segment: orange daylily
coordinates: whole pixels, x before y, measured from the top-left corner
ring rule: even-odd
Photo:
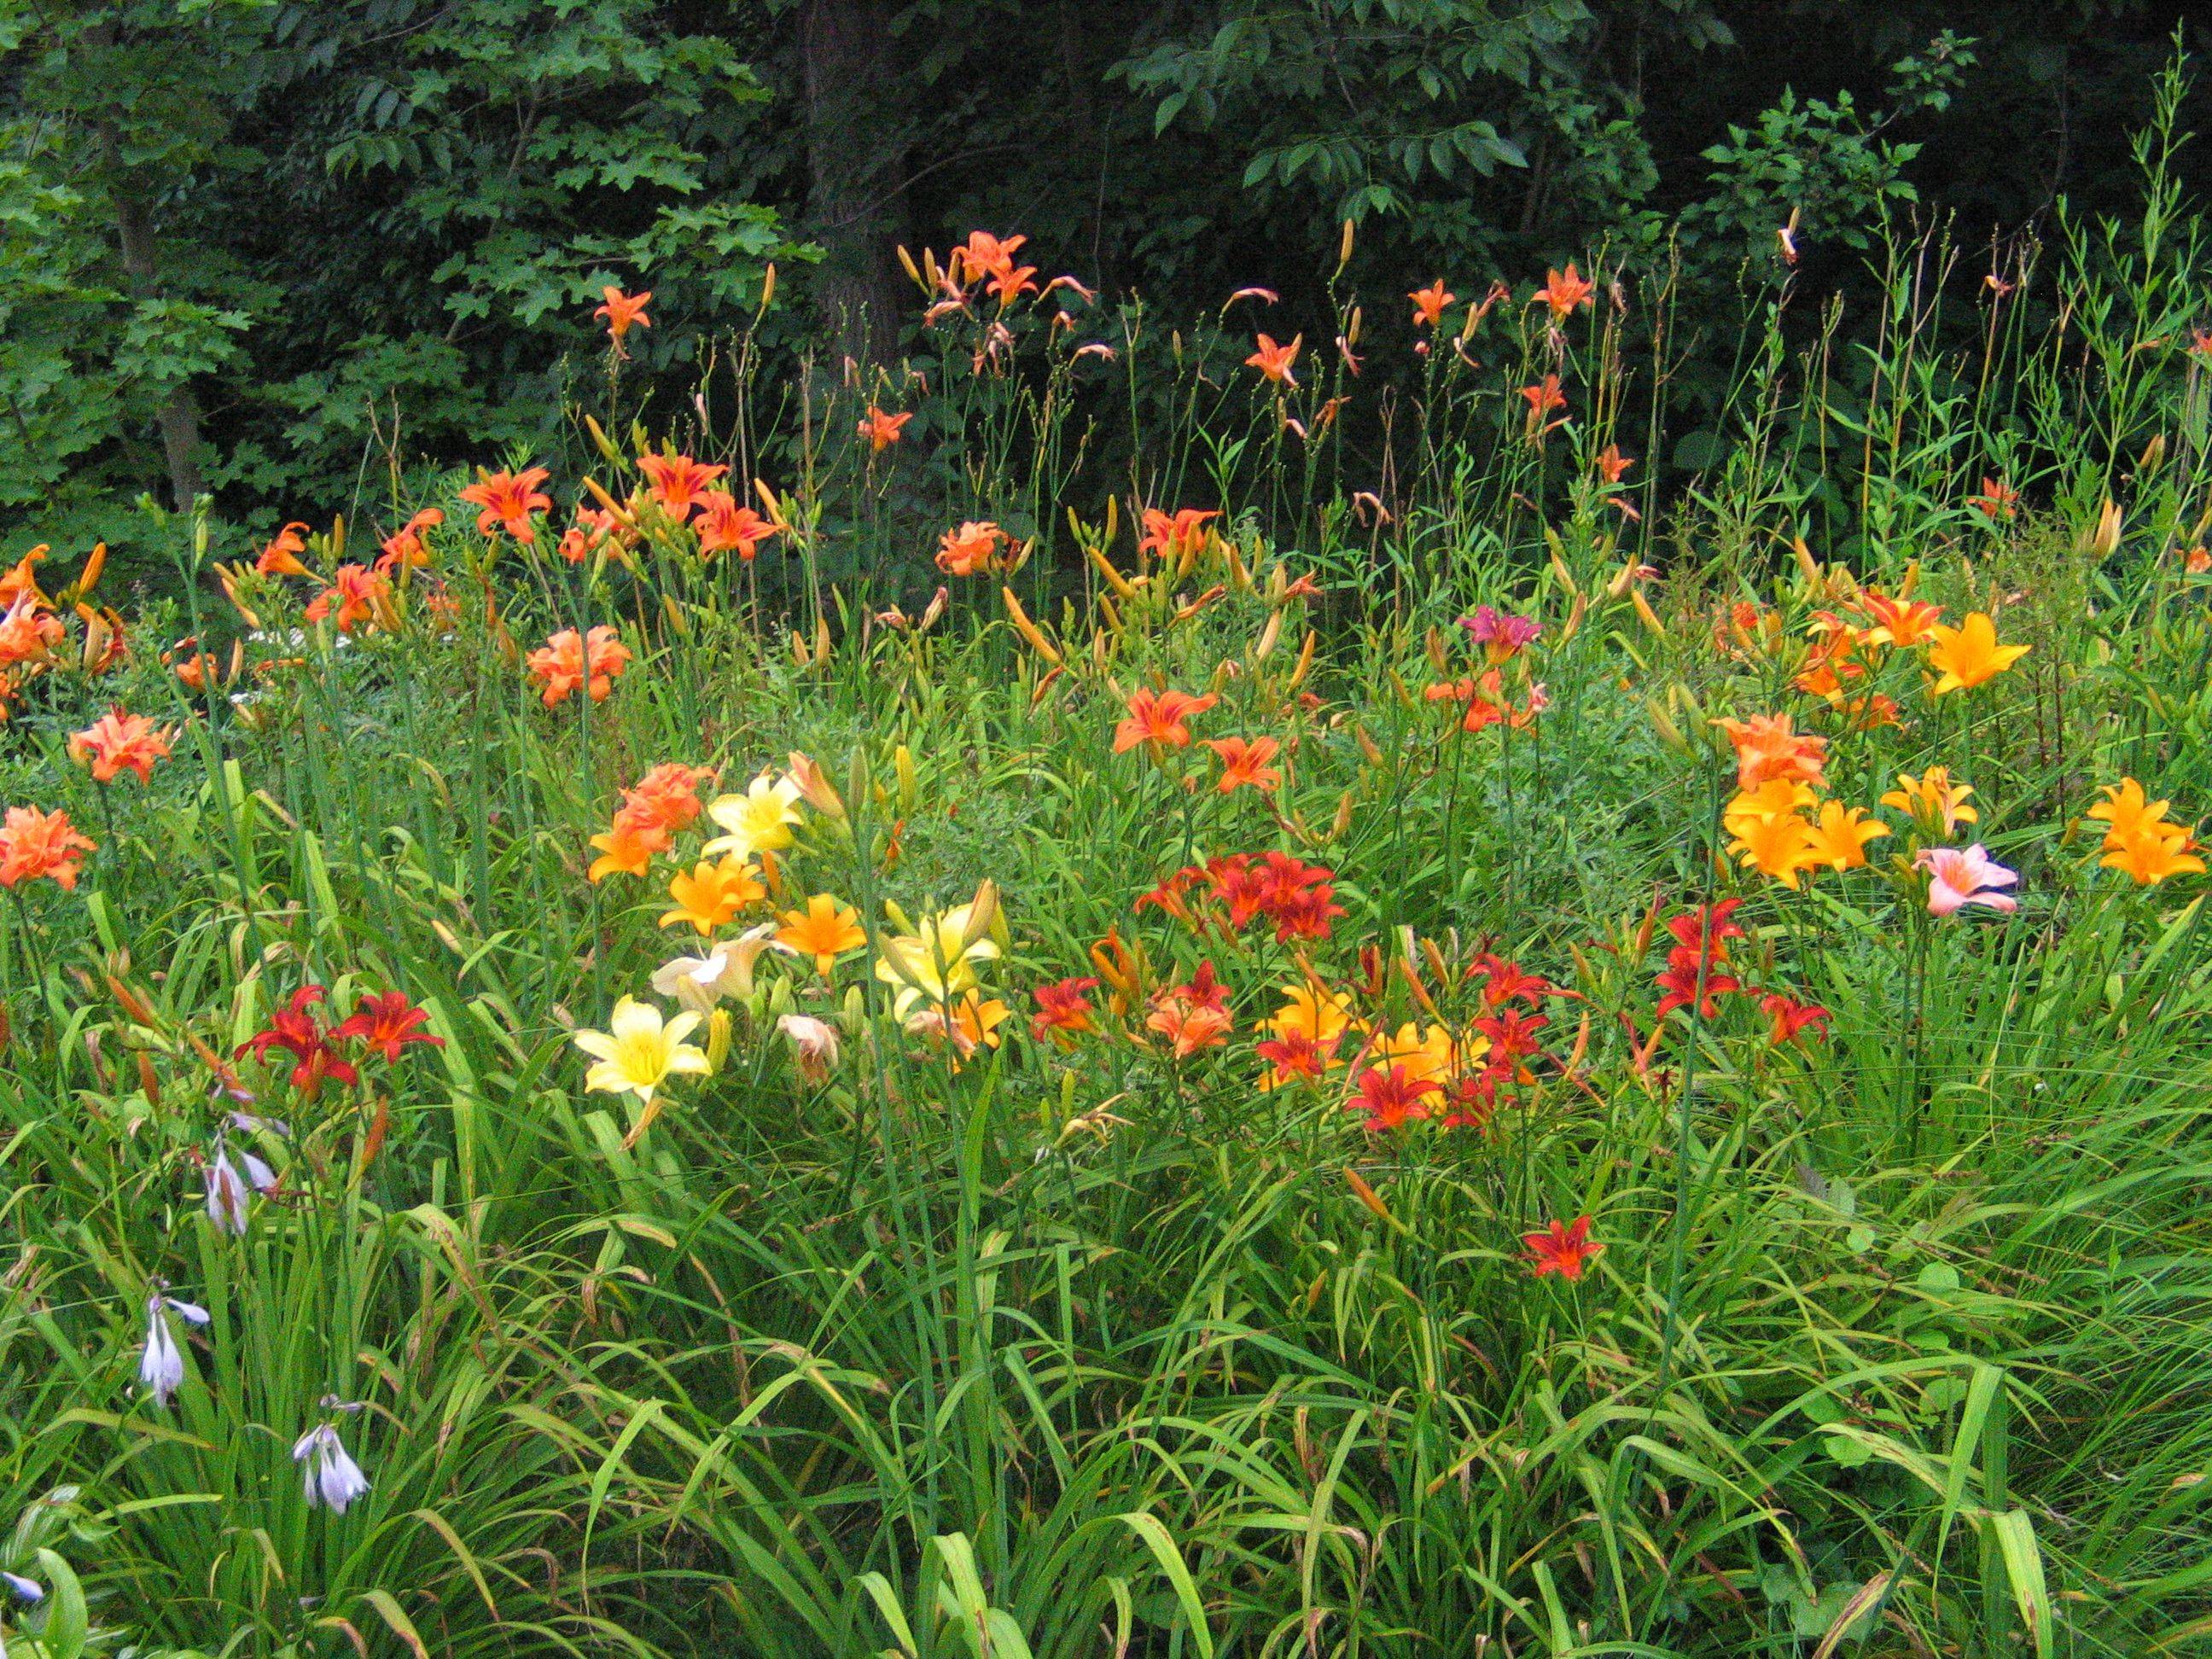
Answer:
[[[866,945],[866,936],[857,911],[829,893],[811,896],[805,908],[781,913],[774,939],[779,947],[794,956],[813,958],[818,973],[828,978],[837,957]]]
[[[1223,763],[1223,773],[1217,787],[1220,793],[1229,793],[1241,787],[1250,787],[1263,793],[1272,793],[1282,783],[1281,774],[1270,764],[1280,749],[1277,739],[1263,737],[1249,742],[1239,736],[1206,741],[1204,745],[1214,751]]]
[[[1447,289],[1442,278],[1425,288],[1410,291],[1407,296],[1413,307],[1413,322],[1416,327],[1432,327],[1439,323],[1446,307],[1455,302],[1456,296]]]
[[[1942,607],[1916,600],[1893,599],[1875,589],[1867,589],[1861,597],[1861,606],[1877,625],[1863,636],[1870,641],[1905,648],[1917,647],[1931,641],[1942,613]]]
[[[709,489],[700,499],[705,509],[696,525],[700,553],[705,557],[724,551],[735,551],[742,562],[750,562],[757,556],[762,542],[779,533],[781,526],[747,506],[741,506],[726,491]]]
[[[858,435],[868,441],[872,453],[880,453],[885,447],[902,441],[903,427],[913,418],[912,411],[888,412],[872,404],[858,426]]]
[[[307,576],[312,574],[296,556],[306,550],[305,537],[309,528],[304,522],[295,521],[285,525],[257,556],[254,567],[257,574],[299,576]]]
[[[592,313],[593,318],[605,319],[611,341],[617,357],[627,356],[623,338],[632,326],[649,328],[653,325],[644,308],[653,297],[651,290],[630,295],[616,285],[608,285],[602,289],[604,302]]]
[[[401,528],[382,541],[376,568],[387,574],[399,566],[427,567],[431,562],[421,538],[423,532],[443,525],[446,514],[438,507],[428,507],[417,512]]]
[[[1213,707],[1219,699],[1212,693],[1196,696],[1174,690],[1158,692],[1141,687],[1128,697],[1127,717],[1117,724],[1113,752],[1119,754],[1142,744],[1149,744],[1156,755],[1188,747],[1193,738],[1185,720]]]
[[[935,560],[939,569],[946,574],[963,576],[987,574],[995,566],[999,548],[1011,539],[1004,530],[994,521],[968,521],[942,535]]]
[[[1816,788],[1825,786],[1824,768],[1828,739],[1816,734],[1795,732],[1790,715],[1753,715],[1748,721],[1720,718],[1711,723],[1729,735],[1738,763],[1738,788],[1749,793],[1770,780],[1782,779],[1805,783]]]
[[[625,671],[632,655],[612,626],[602,625],[591,629],[586,641],[573,627],[550,635],[546,646],[529,653],[527,669],[544,683],[541,699],[548,708],[560,703],[582,685],[592,702],[604,701],[611,691],[613,680]]]
[[[478,482],[460,490],[459,499],[482,508],[476,525],[479,534],[489,535],[496,523],[516,541],[528,544],[535,540],[532,514],[550,508],[551,500],[537,488],[550,476],[548,468],[532,466],[518,474],[477,468]]]
[[[1258,369],[1265,379],[1273,383],[1297,385],[1293,368],[1302,345],[1302,332],[1286,344],[1279,344],[1265,332],[1255,335],[1255,350],[1245,361],[1246,364]]]
[[[1564,272],[1547,270],[1546,287],[1539,289],[1532,295],[1532,301],[1541,301],[1549,306],[1555,323],[1563,321],[1576,310],[1591,305],[1595,284],[1580,276],[1574,263],[1570,260]]]
[[[170,757],[174,729],[159,727],[147,716],[126,714],[118,706],[69,738],[68,751],[72,759],[88,766],[94,781],[110,783],[124,770],[136,771],[143,783],[149,781],[155,762]]]
[[[1208,522],[1219,515],[1218,510],[1184,507],[1171,513],[1149,507],[1142,510],[1139,553],[1153,552],[1168,558],[1176,558],[1201,546],[1209,532]]]
[[[349,633],[366,621],[387,629],[396,626],[397,617],[392,605],[392,586],[389,578],[360,564],[350,563],[340,566],[333,574],[333,584],[306,607],[304,615],[309,622],[333,618],[340,633]]]
[[[638,457],[638,468],[649,480],[653,496],[671,516],[680,521],[688,518],[694,507],[705,504],[710,486],[730,470],[725,465],[705,465],[687,455],[665,455],[649,453]]]
[[[9,807],[0,825],[0,888],[13,889],[21,883],[44,878],[52,879],[66,890],[75,889],[83,855],[95,850],[95,844],[76,830],[65,811],[46,812],[34,806]]]
[[[659,925],[664,927],[687,924],[701,935],[709,935],[734,918],[743,908],[767,896],[756,866],[733,854],[717,861],[701,860],[689,873],[678,872],[668,884],[672,907],[660,916]]]

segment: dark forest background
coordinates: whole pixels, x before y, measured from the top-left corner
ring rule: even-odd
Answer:
[[[975,227],[1029,237],[1023,258],[1174,326],[1205,326],[1239,285],[1280,289],[1280,332],[1326,336],[1340,222],[1361,226],[1340,291],[1361,295],[1379,337],[1407,331],[1402,293],[1440,276],[1466,296],[1501,278],[1524,293],[1551,264],[1670,275],[1686,374],[1725,380],[1751,289],[1781,281],[1814,299],[1850,290],[1885,230],[1945,224],[1969,276],[2062,221],[2130,209],[2139,185],[2130,149],[2160,64],[2209,33],[2167,0],[690,0],[0,1],[0,552],[27,541],[144,543],[179,504],[210,493],[220,523],[247,528],[343,507],[389,465],[551,454],[605,356],[591,312],[605,284],[654,292],[652,330],[632,335],[631,386],[662,419],[680,418],[743,331],[772,380],[908,349],[922,303],[895,249],[956,242]],[[1796,213],[1800,264],[1785,273],[1774,233]]]

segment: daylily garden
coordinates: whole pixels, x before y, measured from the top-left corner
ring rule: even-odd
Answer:
[[[1986,276],[1932,242],[1894,259],[1878,348],[1827,350],[1773,306],[1751,318],[1741,392],[1686,483],[1656,477],[1665,291],[1603,257],[1467,294],[1431,272],[1304,320],[1252,288],[1197,331],[1109,307],[1012,232],[909,254],[923,343],[900,373],[817,364],[796,386],[725,377],[672,422],[641,419],[623,368],[653,295],[608,289],[604,356],[564,455],[490,454],[461,473],[407,468],[240,546],[177,520],[173,580],[120,592],[98,548],[15,547],[0,579],[0,1186],[3,1639],[13,1654],[2133,1655],[2203,1651],[2212,1635],[2207,1118],[2212,1109],[2212,962],[2197,824],[2212,805],[2212,348],[2197,246],[2171,222],[2162,237],[2099,230]],[[1382,444],[1354,432],[1379,356],[1412,368]]]

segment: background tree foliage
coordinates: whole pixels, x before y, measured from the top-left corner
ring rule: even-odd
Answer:
[[[1885,214],[1953,212],[1964,240],[2029,233],[2064,195],[2091,210],[2124,198],[2125,131],[2142,118],[2149,82],[2186,9],[2144,0],[1957,6],[1880,0],[0,0],[0,532],[143,544],[155,524],[130,502],[169,510],[205,490],[234,523],[345,506],[396,463],[475,459],[557,442],[570,376],[602,373],[588,313],[605,283],[655,291],[653,331],[632,337],[638,395],[679,408],[703,386],[716,348],[755,312],[770,261],[800,305],[778,307],[760,337],[785,356],[896,358],[914,307],[893,254],[899,243],[945,245],[978,224],[1026,233],[1042,260],[1181,324],[1211,313],[1230,287],[1266,280],[1315,313],[1341,219],[1365,226],[1346,283],[1376,301],[1373,326],[1400,327],[1395,295],[1439,274],[1465,289],[1606,247],[1621,265],[1674,268],[1680,305],[1734,306],[1739,283],[1771,275],[1773,229],[1799,213],[1802,287],[1846,288]],[[1715,335],[1687,374],[1724,379],[1733,341]]]

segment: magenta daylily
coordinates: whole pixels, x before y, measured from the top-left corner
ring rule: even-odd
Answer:
[[[1928,905],[1931,915],[1949,916],[1968,903],[1978,903],[2004,913],[2017,909],[2018,899],[2000,890],[2018,882],[2017,872],[1991,860],[1983,845],[1976,843],[1966,848],[1935,848],[1921,850],[1914,863],[1931,874]]]

